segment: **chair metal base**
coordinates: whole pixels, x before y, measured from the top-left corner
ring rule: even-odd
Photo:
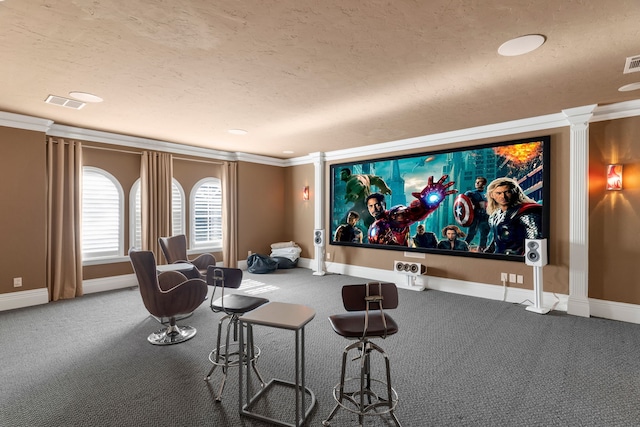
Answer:
[[[217,345],[209,354],[209,360],[213,365],[204,380],[209,381],[214,371],[217,367],[221,367],[222,371],[222,380],[215,400],[221,403],[221,398],[225,385],[229,368],[241,367],[250,363],[260,383],[261,387],[264,387],[265,383],[257,367],[256,363],[261,353],[261,349],[254,345],[252,329],[247,331],[247,342],[241,350],[237,339],[238,315],[228,315],[219,320],[218,329]],[[224,323],[227,323],[226,334],[224,338],[225,344],[221,344]],[[233,341],[230,339],[233,334]]]
[[[160,317],[152,315],[151,316],[160,323],[164,325],[166,325],[170,323],[171,319],[170,317]],[[193,312],[189,313],[178,315],[175,316],[175,321],[177,321],[185,319],[190,317],[194,314],[193,313]]]
[[[380,416],[390,413],[394,420],[399,427],[400,424],[396,417],[394,412],[398,402],[398,396],[396,390],[390,387],[391,397],[390,401],[382,397],[381,393],[373,390],[371,384],[362,390],[358,389],[351,392],[342,391],[342,396],[339,394],[343,384],[338,383],[333,390],[333,396],[336,404],[330,415],[327,419],[322,421],[322,425],[327,426],[331,426],[330,421],[339,409],[342,408],[350,412],[358,415],[361,419],[365,416]],[[347,378],[344,383],[344,388],[353,388],[355,384],[360,385],[361,378]],[[386,390],[387,384],[383,381],[371,378],[369,381],[377,384]],[[360,404],[365,401],[363,405]]]
[[[390,363],[386,352],[374,343],[364,339],[346,347],[343,353],[341,380],[333,389],[333,394],[336,404],[326,420],[321,421],[323,426],[331,426],[330,421],[341,408],[358,415],[360,427],[362,424],[365,416],[381,416],[387,414],[391,416],[396,426],[402,427],[394,412],[398,402],[398,396],[395,390],[391,386]],[[373,349],[382,355],[385,363],[386,381],[371,378],[370,359]],[[347,360],[349,351],[355,349],[359,352],[358,356],[352,359],[360,364],[360,377],[350,378],[345,378]]]
[[[151,344],[158,345],[170,345],[182,343],[192,338],[196,335],[196,328],[189,326],[184,326],[170,325],[166,328],[158,331],[149,335],[148,340]]]

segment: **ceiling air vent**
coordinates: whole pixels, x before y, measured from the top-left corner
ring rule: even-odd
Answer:
[[[47,103],[51,104],[65,107],[78,110],[84,107],[86,104],[83,102],[78,101],[58,96],[53,95],[49,95],[45,101]]]
[[[640,55],[635,56],[626,58],[626,61],[623,73],[624,74],[640,71]]]

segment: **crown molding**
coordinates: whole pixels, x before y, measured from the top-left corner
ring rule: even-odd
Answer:
[[[619,103],[600,106],[596,107],[593,113],[593,116],[590,121],[591,122],[619,119],[629,117],[640,116],[640,100],[633,100]]]
[[[313,164],[316,159],[311,155],[302,156],[289,159],[282,159],[240,152],[228,152],[176,143],[61,125],[55,123],[51,120],[0,111],[0,126],[44,132],[48,135],[69,138],[85,140],[135,148],[159,150],[177,154],[188,155],[219,160],[251,162],[279,167]],[[324,153],[324,160],[330,161],[367,156],[375,156],[398,151],[420,149],[435,146],[528,132],[532,132],[570,126],[566,112],[594,106],[587,106],[563,110],[558,113],[469,128],[348,149],[332,151]],[[636,116],[640,116],[640,99],[595,107],[590,122],[610,120]]]
[[[493,124],[406,139],[350,149],[340,150],[326,153],[327,161],[372,155],[376,155],[399,151],[416,149],[467,141],[534,131],[550,129],[568,126],[567,118],[561,113],[548,115]]]
[[[289,166],[286,160],[271,157],[252,154],[240,152],[236,152],[235,155],[237,160],[240,161],[255,163],[268,165],[280,167],[284,167]]]
[[[51,120],[43,119],[35,117],[12,113],[4,112],[0,112],[0,126],[2,126],[20,129],[44,132],[47,132],[54,122]]]
[[[92,130],[62,125],[57,124],[53,124],[47,134],[47,135],[67,138],[85,140],[128,147],[165,151],[175,154],[190,155],[205,158],[221,160],[233,161],[237,160],[235,153],[220,151],[199,147],[176,143],[112,133]]]

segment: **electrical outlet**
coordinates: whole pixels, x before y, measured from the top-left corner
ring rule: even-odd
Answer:
[[[327,260],[331,260],[331,255],[330,253],[326,253],[326,258]]]
[[[16,287],[21,287],[22,285],[22,277],[15,277],[17,278],[13,278],[13,286]]]
[[[248,256],[251,256],[252,255],[252,251],[250,249],[248,252]]]
[[[503,282],[507,282],[508,279],[507,274],[508,273],[502,272],[501,275],[501,281]]]
[[[512,283],[516,283],[516,274],[510,273],[509,276],[509,282]]]
[[[517,283],[519,284],[523,284],[523,275],[517,275]]]

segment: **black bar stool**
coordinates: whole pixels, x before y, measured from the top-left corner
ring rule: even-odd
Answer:
[[[327,419],[322,422],[323,426],[328,426],[340,407],[358,415],[361,427],[365,416],[390,414],[396,425],[401,426],[394,412],[398,401],[397,393],[391,386],[390,364],[388,356],[384,350],[369,339],[374,338],[385,338],[398,332],[398,325],[388,314],[384,313],[384,309],[395,309],[398,305],[398,295],[396,285],[392,283],[373,282],[365,284],[343,286],[342,291],[343,304],[348,313],[329,316],[329,320],[335,332],[348,339],[356,339],[354,343],[347,346],[343,352],[340,382],[333,388],[333,396],[337,403]],[[386,376],[384,380],[371,378],[371,355],[375,351],[384,358]],[[350,360],[359,362],[359,377],[346,378],[348,355],[353,349],[358,353]]]
[[[207,284],[215,287],[211,297],[210,308],[215,313],[222,312],[226,314],[219,320],[216,347],[209,353],[209,360],[213,365],[204,380],[208,382],[216,367],[221,367],[223,372],[222,381],[215,401],[220,402],[227,376],[228,369],[250,363],[260,382],[261,386],[264,386],[264,381],[257,368],[256,362],[260,354],[260,348],[255,346],[251,329],[247,330],[247,339],[243,349],[239,348],[238,337],[238,318],[244,314],[270,301],[265,298],[234,294],[225,294],[225,288],[236,289],[240,287],[242,280],[242,270],[235,268],[227,268],[210,266],[207,270]],[[220,298],[214,300],[216,287],[221,287],[222,294]],[[223,327],[226,322],[226,329],[223,334]],[[223,336],[225,343],[221,344]]]

